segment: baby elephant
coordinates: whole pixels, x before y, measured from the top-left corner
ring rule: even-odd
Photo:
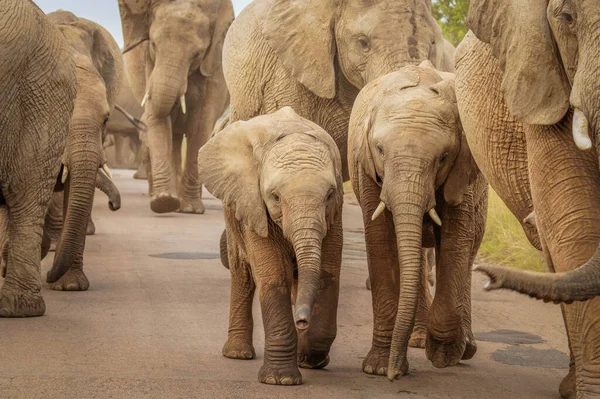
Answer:
[[[453,74],[437,72],[428,61],[418,66],[408,66],[378,79],[365,87],[360,93],[354,105],[350,122],[348,157],[353,186],[364,215],[366,241],[374,311],[374,333],[373,346],[363,362],[363,370],[368,373],[386,375],[392,380],[408,371],[407,348],[423,292],[428,289],[424,279],[425,267],[422,261],[422,247],[436,247],[436,294],[427,318],[426,352],[435,367],[451,366],[474,355],[477,347],[471,330],[471,267],[483,235],[487,202],[487,186],[472,157],[461,127],[455,95]]]
[[[336,322],[343,240],[342,221],[343,192],[340,155],[333,139],[317,125],[300,117],[288,106],[274,113],[232,124],[214,136],[199,152],[198,161],[200,178],[210,192],[223,201],[227,235],[227,248],[231,277],[231,295],[228,339],[223,348],[223,356],[236,359],[254,359],[252,304],[254,292],[257,287],[265,333],[264,363],[259,372],[259,381],[268,384],[296,385],[303,381],[298,366],[305,368],[324,368],[329,362],[328,353],[336,335]]]

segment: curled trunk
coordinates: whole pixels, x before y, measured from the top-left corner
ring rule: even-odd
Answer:
[[[296,300],[294,319],[297,328],[301,330],[306,329],[309,327],[311,313],[314,305],[320,282],[321,268],[321,258],[322,236],[319,229],[308,227],[296,229],[292,235],[292,241],[296,257],[298,268],[298,288]]]
[[[73,265],[78,254],[82,250],[84,243],[88,218],[92,208],[98,164],[98,152],[88,151],[79,151],[70,157],[69,167],[70,173],[65,187],[66,209],[62,233],[57,248],[53,265],[47,276],[47,283],[56,283],[69,269]]]
[[[109,197],[109,208],[113,211],[119,210],[121,206],[121,198],[120,193],[113,181],[102,169],[98,169],[95,182],[96,187]]]
[[[547,302],[567,303],[592,299],[600,294],[600,247],[591,259],[578,269],[562,273],[544,273],[524,271],[489,265],[482,265],[475,268],[475,270],[487,274],[491,281],[485,285],[486,290],[508,289],[522,293],[538,299],[542,299]]]

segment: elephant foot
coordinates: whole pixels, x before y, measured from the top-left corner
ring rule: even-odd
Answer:
[[[134,179],[143,180],[147,180],[148,178],[147,168],[146,165],[141,164],[136,171],[133,176]]]
[[[574,367],[571,367],[568,374],[564,378],[561,383],[559,387],[559,393],[563,399],[573,399],[577,397],[576,382],[576,376]]]
[[[164,192],[152,196],[151,203],[151,210],[156,213],[166,213],[173,212],[177,211],[180,207],[180,202],[179,198],[169,193]]]
[[[302,384],[302,376],[298,368],[294,365],[278,365],[265,362],[259,372],[258,378],[261,383],[272,385],[298,385]]]
[[[425,327],[415,327],[412,333],[409,341],[408,346],[414,348],[425,348],[427,332]]]
[[[46,307],[42,296],[39,292],[34,294],[30,293],[14,292],[6,287],[6,284],[0,291],[0,317],[35,317],[42,316],[45,312]]]
[[[308,354],[302,353],[298,353],[298,363],[299,367],[309,369],[321,369],[326,367],[329,363],[330,359],[328,353],[312,352]]]
[[[90,284],[88,279],[82,269],[76,269],[70,268],[57,282],[49,284],[51,289],[57,291],[84,291],[88,289]]]
[[[462,356],[462,360],[469,360],[473,358],[477,351],[477,343],[472,333],[471,333],[467,335],[466,342],[466,346],[464,352]]]
[[[444,368],[458,364],[462,358],[466,350],[466,339],[461,339],[451,342],[443,342],[435,338],[429,333],[426,340],[426,352],[427,358],[431,361],[433,366],[437,368]]]
[[[377,347],[373,346],[363,361],[362,367],[364,372],[368,374],[380,375],[384,376],[387,375],[387,370],[389,361],[390,349],[386,348]]]
[[[232,338],[228,338],[227,342],[224,345],[222,351],[223,356],[232,359],[250,360],[256,357],[254,349],[252,343],[243,340]]]
[[[204,206],[202,202],[201,198],[195,200],[185,200],[185,199],[181,201],[181,205],[178,212],[182,213],[193,214],[204,214],[205,210]]]
[[[86,231],[86,235],[94,235],[96,230],[94,222],[93,222],[90,217],[88,220]]]

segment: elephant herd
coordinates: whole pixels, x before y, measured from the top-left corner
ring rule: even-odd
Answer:
[[[203,214],[202,185],[223,202],[226,227],[221,240],[221,259],[231,272],[229,328],[222,355],[235,359],[254,359],[252,301],[257,290],[264,322],[266,351],[258,379],[265,384],[294,385],[303,382],[299,368],[326,368],[336,333],[343,241],[342,210],[345,182],[350,180],[363,214],[373,313],[373,345],[363,361],[362,371],[395,379],[408,372],[407,346],[422,347],[434,367],[448,367],[473,357],[477,350],[471,319],[471,270],[485,230],[489,184],[519,220],[532,245],[544,252],[550,273],[532,273],[486,265],[476,267],[490,278],[485,289],[510,289],[562,306],[570,351],[570,370],[558,389],[564,398],[600,397],[600,281],[600,170],[598,165],[600,121],[600,3],[581,0],[471,0],[467,20],[470,30],[456,50],[444,37],[432,13],[431,0],[254,0],[235,20],[231,0],[118,0],[125,44],[122,51],[106,29],[64,10],[45,15],[31,0],[2,0],[0,10],[0,239],[4,282],[0,291],[0,317],[28,317],[44,315],[40,261],[54,245],[56,253],[46,280],[54,290],[87,290],[89,283],[83,270],[86,233],[93,229],[91,214],[95,186],[107,194],[111,210],[120,208],[120,195],[110,177],[104,152],[106,131],[118,131],[137,140],[148,179],[151,211]],[[432,300],[428,282],[431,264],[435,264],[435,294]]]

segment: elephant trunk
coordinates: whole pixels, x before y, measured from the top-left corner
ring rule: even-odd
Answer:
[[[179,62],[172,60],[167,61],[158,61],[153,71],[150,76],[144,103],[149,102],[154,117],[159,118],[167,118],[179,100],[182,112],[187,111],[184,97],[187,90],[189,65],[189,62]]]
[[[578,269],[562,273],[542,273],[503,268],[498,266],[486,265],[477,266],[474,270],[486,273],[491,280],[485,285],[485,290],[506,289],[516,291],[547,302],[568,303],[592,299],[600,294],[600,249],[599,247],[593,257]]]
[[[404,375],[408,370],[408,363],[406,359],[408,344],[415,322],[419,292],[422,276],[422,237],[423,219],[429,201],[426,189],[418,174],[406,174],[416,178],[401,182],[390,182],[391,190],[387,192],[385,182],[382,191],[382,200],[389,204],[393,217],[397,242],[399,267],[400,285],[396,318],[392,338],[388,368],[388,379],[393,380],[400,375]]]
[[[109,197],[109,207],[112,211],[116,211],[120,209],[121,205],[121,198],[120,193],[118,189],[110,177],[106,173],[103,169],[98,169],[95,182],[96,187]]]
[[[309,326],[311,313],[315,302],[320,283],[321,269],[321,253],[323,236],[321,226],[323,223],[305,216],[292,219],[297,223],[303,223],[303,226],[293,229],[291,236],[291,241],[295,252],[298,270],[298,287],[295,305],[295,310],[294,319],[296,326],[299,330],[306,330]]]
[[[66,207],[63,230],[57,248],[53,265],[47,276],[47,283],[53,283],[59,280],[69,269],[74,263],[84,244],[87,224],[93,203],[95,184],[99,163],[100,150],[92,150],[98,145],[88,142],[76,144],[72,143],[68,144],[77,150],[69,152],[68,165],[69,173],[65,187]]]

